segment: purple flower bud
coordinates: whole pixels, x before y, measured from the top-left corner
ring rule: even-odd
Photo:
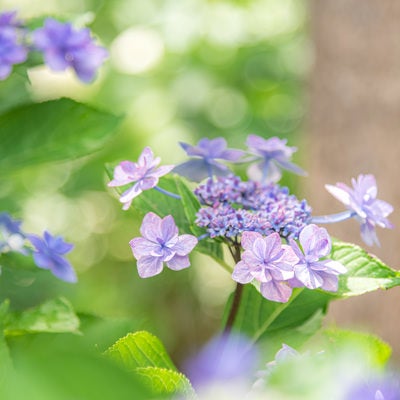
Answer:
[[[43,52],[46,64],[54,71],[63,71],[70,67],[74,69],[79,79],[85,83],[89,83],[94,79],[97,70],[108,56],[108,53],[106,49],[95,44],[89,29],[85,29],[75,30],[70,23],[62,23],[50,18],[45,20],[44,27],[35,30],[32,35],[33,43],[35,48]]]
[[[272,182],[277,182],[281,177],[281,169],[285,169],[300,175],[305,175],[306,173],[299,167],[291,162],[290,161],[292,155],[297,149],[294,147],[290,147],[286,146],[287,140],[274,137],[266,140],[259,136],[255,135],[249,135],[246,142],[250,152],[256,155],[252,160],[259,160],[258,164],[254,164],[248,169],[248,174],[251,179]]]
[[[121,195],[120,202],[124,204],[123,209],[126,210],[130,207],[132,200],[144,191],[155,187],[158,183],[160,177],[170,172],[175,167],[171,165],[167,166],[157,167],[161,161],[159,157],[155,158],[152,150],[148,147],[146,147],[141,154],[137,163],[134,163],[130,161],[122,161],[114,170],[114,179],[107,185],[111,187],[123,186],[132,183],[136,183]]]
[[[374,175],[359,175],[357,179],[352,179],[353,188],[348,187],[345,183],[337,183],[336,186],[330,185],[325,186],[328,191],[354,213],[353,216],[358,220],[361,225],[361,237],[367,245],[371,245],[375,244],[380,245],[375,230],[375,226],[379,226],[383,228],[393,228],[393,226],[386,217],[393,211],[393,207],[389,203],[377,199],[377,187]]]
[[[226,140],[220,137],[212,140],[205,138],[201,139],[195,147],[185,143],[179,143],[189,157],[196,157],[175,167],[174,172],[180,175],[184,176],[193,181],[200,181],[207,177],[218,176],[224,176],[230,174],[230,171],[227,167],[216,160],[224,160],[234,162],[238,160],[244,153],[243,151],[234,149],[229,149],[228,150]]]
[[[194,236],[186,234],[182,235],[178,235],[178,229],[172,216],[169,215],[162,219],[154,213],[150,212],[144,218],[140,230],[142,237],[133,238],[129,243],[134,256],[137,260],[137,265],[139,276],[143,278],[154,276],[162,272],[163,264],[166,263],[167,267],[173,270],[180,270],[190,266],[190,261],[188,255],[196,245],[198,241]]]
[[[281,239],[278,233],[273,233],[266,237],[256,232],[243,232],[241,245],[245,250],[240,261],[235,267],[232,277],[235,281],[243,284],[248,283],[255,279],[261,283],[260,288],[261,294],[266,298],[273,301],[282,302],[287,302],[291,295],[292,289],[286,282],[294,276],[293,266],[298,262],[298,258],[291,247],[281,243]]]
[[[12,65],[26,61],[28,51],[25,46],[21,43],[23,36],[22,31],[19,29],[20,23],[16,18],[16,12],[7,12],[0,14],[0,80],[3,80],[9,76],[12,70]]]
[[[77,277],[75,272],[71,265],[63,256],[72,250],[74,245],[66,242],[59,236],[53,236],[45,230],[43,239],[36,235],[27,235],[28,238],[37,251],[33,251],[33,257],[36,264],[39,268],[48,269],[58,278],[67,282],[73,283],[77,282]]]
[[[303,252],[300,249],[297,243],[291,239],[290,244],[299,259],[298,263],[294,267],[295,280],[290,281],[291,286],[304,286],[310,289],[321,288],[328,291],[337,291],[338,285],[338,275],[347,272],[346,268],[339,262],[328,259],[320,259],[329,255],[331,251],[331,242],[330,237],[325,228],[321,228],[311,223],[300,232],[299,239]]]

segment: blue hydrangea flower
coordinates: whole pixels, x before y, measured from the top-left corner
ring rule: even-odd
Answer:
[[[277,182],[281,177],[281,169],[285,169],[300,175],[305,175],[306,173],[299,167],[290,161],[292,155],[298,148],[286,146],[287,140],[274,137],[266,139],[256,135],[249,135],[246,143],[249,149],[249,152],[257,156],[250,159],[253,161],[259,161],[255,164],[253,164],[249,167],[248,172],[249,177],[255,180],[260,180],[264,182]]]
[[[154,154],[150,148],[146,147],[139,157],[138,162],[134,163],[130,161],[122,161],[114,170],[114,179],[108,183],[108,186],[113,187],[123,186],[131,183],[135,183],[121,195],[120,202],[124,204],[123,209],[126,210],[130,207],[132,200],[146,190],[156,187],[160,177],[165,175],[171,171],[174,167],[173,165],[162,166],[157,168],[161,160],[159,157],[154,158]]]
[[[241,245],[245,250],[242,255],[241,261],[235,266],[232,276],[234,281],[244,284],[251,282],[255,279],[260,282],[260,291],[263,296],[269,300],[279,302],[287,302],[291,295],[292,289],[286,282],[294,277],[294,265],[298,263],[298,258],[291,247],[281,243],[281,238],[277,232],[265,237],[256,232],[244,232],[242,235]]]
[[[66,242],[59,236],[53,236],[45,230],[43,239],[36,235],[26,235],[34,247],[33,257],[36,264],[39,268],[48,269],[58,278],[67,282],[73,283],[77,281],[76,273],[71,265],[63,256],[72,250],[74,245]]]
[[[181,146],[189,156],[194,158],[175,167],[174,172],[187,178],[193,181],[199,182],[207,177],[218,176],[224,176],[231,173],[227,167],[216,160],[223,160],[232,162],[236,162],[244,153],[243,151],[234,149],[229,149],[228,150],[226,140],[220,137],[214,139],[202,138],[195,147],[185,143],[180,143]]]
[[[44,23],[44,27],[37,29],[32,33],[32,39],[35,48],[43,52],[46,64],[54,71],[63,71],[69,68],[73,68],[80,80],[86,83],[90,83],[95,77],[97,70],[108,56],[107,49],[95,44],[88,28],[78,30],[74,29],[70,23],[62,23],[51,18],[47,18]]]
[[[393,228],[393,226],[386,217],[393,211],[393,207],[387,202],[377,199],[377,185],[374,175],[364,175],[360,174],[357,179],[352,179],[353,188],[348,187],[345,183],[337,183],[336,186],[330,185],[325,186],[328,191],[348,208],[353,213],[351,214],[361,225],[361,237],[367,245],[371,245],[375,244],[380,245],[376,234],[375,227],[379,226],[383,228]]]
[[[25,234],[20,230],[21,221],[14,220],[8,213],[2,212],[0,215],[0,253],[4,253],[10,251],[16,251],[26,255],[27,253],[27,249],[25,245]]]
[[[21,63],[26,60],[28,52],[27,48],[22,43],[23,34],[21,30],[19,29],[20,23],[16,18],[16,12],[6,12],[0,14],[0,80],[3,80],[9,76],[12,70],[13,65]]]
[[[338,285],[338,275],[347,272],[346,268],[339,262],[328,259],[322,259],[329,255],[331,251],[331,239],[326,229],[310,224],[301,231],[299,237],[299,241],[303,251],[301,251],[298,245],[294,240],[290,240],[290,244],[299,260],[294,268],[295,279],[289,283],[293,286],[304,286],[310,289],[321,288],[328,291],[337,291]]]
[[[211,237],[218,237],[233,238],[245,231],[254,231],[266,235],[276,232],[286,238],[297,238],[301,230],[310,221],[311,210],[306,201],[300,201],[294,196],[289,194],[288,189],[272,183],[264,184],[253,181],[242,181],[239,177],[231,175],[226,177],[219,177],[215,180],[210,179],[196,189],[195,193],[203,206],[197,214],[196,225],[205,228]]]
[[[148,212],[144,218],[140,230],[142,237],[134,238],[129,242],[134,256],[137,260],[137,265],[139,276],[145,278],[154,276],[162,272],[164,263],[166,263],[167,267],[173,270],[180,270],[190,266],[190,261],[188,255],[196,245],[198,241],[196,237],[186,234],[182,235],[178,235],[178,229],[172,216],[169,215],[162,219],[154,213]]]

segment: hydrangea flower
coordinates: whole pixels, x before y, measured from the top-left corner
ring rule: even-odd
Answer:
[[[215,180],[211,179],[196,189],[195,193],[204,206],[198,211],[196,222],[198,226],[206,228],[211,238],[218,236],[229,238],[233,238],[245,231],[254,231],[266,235],[276,232],[286,238],[292,237],[297,238],[300,231],[309,221],[311,216],[311,210],[306,201],[300,201],[294,196],[289,194],[288,189],[272,183],[268,184],[252,181],[243,181],[237,176],[232,175],[225,177],[219,177]]]
[[[242,235],[241,245],[245,250],[242,255],[241,261],[235,266],[232,277],[235,281],[244,284],[248,283],[255,279],[260,282],[260,292],[266,298],[273,301],[282,302],[287,302],[291,295],[292,289],[286,282],[294,276],[293,266],[299,261],[291,246],[281,244],[281,239],[278,233],[273,233],[266,237],[256,232],[244,232]]]
[[[371,245],[375,244],[380,245],[375,230],[375,226],[379,226],[383,228],[393,228],[393,226],[386,217],[393,211],[393,207],[387,202],[377,199],[377,187],[374,175],[364,175],[360,174],[357,179],[352,178],[353,189],[349,187],[345,184],[340,182],[336,186],[330,185],[325,186],[330,193],[345,205],[348,209],[352,211],[352,216],[356,218],[361,225],[361,234],[362,238],[367,245]]]
[[[94,79],[97,70],[108,56],[108,53],[106,49],[95,44],[93,39],[90,34],[90,30],[86,28],[78,30],[74,29],[70,23],[63,23],[51,18],[47,18],[43,27],[35,30],[32,35],[34,47],[44,53],[44,58],[47,65],[54,71],[63,71],[70,67],[74,69],[79,79],[85,83],[89,83]]]
[[[63,256],[72,250],[74,246],[71,244],[64,241],[62,237],[58,236],[53,236],[45,230],[43,239],[36,235],[28,235],[27,237],[35,248],[33,255],[34,261],[39,268],[48,269],[58,278],[67,282],[73,283],[77,281],[76,273],[71,265]]]
[[[347,272],[346,268],[339,262],[328,259],[320,259],[328,256],[331,251],[331,240],[329,235],[325,229],[311,224],[301,230],[299,237],[299,241],[303,250],[302,252],[298,245],[294,240],[290,240],[290,244],[299,259],[298,263],[294,267],[295,279],[289,283],[293,286],[304,286],[310,289],[321,288],[328,291],[337,291],[338,285],[338,275]],[[297,280],[300,284],[296,284]]]
[[[257,347],[253,346],[250,340],[244,336],[234,332],[230,332],[229,334],[225,333],[215,337],[201,349],[201,351],[185,363],[183,368],[185,373],[189,378],[195,389],[203,389],[208,386],[223,384],[231,384],[233,380],[242,381],[250,380],[257,365],[258,357]]]
[[[256,135],[249,135],[246,142],[250,152],[257,156],[250,160],[259,160],[259,162],[250,166],[248,170],[248,174],[252,179],[273,182],[277,182],[281,177],[281,169],[285,169],[300,175],[305,175],[305,171],[290,161],[292,154],[298,149],[295,147],[290,147],[286,146],[287,140],[274,137],[266,139]]]
[[[368,382],[365,382],[351,389],[345,398],[347,400],[396,400],[400,399],[400,381],[398,376],[394,377],[383,377],[379,379],[374,379]]]
[[[16,12],[6,12],[0,14],[0,80],[3,80],[9,76],[12,70],[13,65],[23,62],[26,60],[28,52],[26,47],[21,43],[22,33],[18,28],[20,24],[18,20],[16,20]]]
[[[167,216],[162,219],[154,213],[148,212],[144,218],[140,230],[142,237],[138,237],[134,238],[129,242],[134,256],[137,260],[137,265],[139,276],[143,278],[154,276],[162,272],[164,263],[166,263],[167,267],[173,270],[180,270],[190,266],[190,261],[188,255],[196,245],[198,241],[196,237],[188,234],[178,235],[178,229],[172,216]]]
[[[174,172],[180,175],[184,176],[193,181],[200,181],[207,177],[212,177],[213,175],[222,176],[229,174],[230,172],[227,167],[216,160],[223,160],[233,162],[237,161],[244,153],[243,151],[234,149],[229,149],[228,150],[226,140],[220,137],[214,139],[202,138],[195,147],[185,143],[180,143],[181,146],[189,156],[194,158],[175,167]]]
[[[159,157],[154,158],[154,154],[150,148],[146,147],[140,155],[137,164],[130,161],[122,161],[114,170],[114,179],[107,185],[111,187],[123,186],[131,183],[135,183],[121,195],[120,202],[124,204],[123,209],[126,210],[130,207],[132,200],[146,190],[156,187],[160,177],[165,175],[171,171],[174,167],[173,165],[163,166],[157,168],[161,160]]]
[[[19,252],[23,254],[27,254],[27,250],[25,246],[25,234],[20,230],[21,221],[14,220],[8,213],[2,212],[0,215],[0,253],[11,251],[15,251]]]

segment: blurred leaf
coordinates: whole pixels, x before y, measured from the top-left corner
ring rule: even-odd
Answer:
[[[272,358],[275,353],[279,350],[283,342],[289,345],[297,348],[301,345],[320,329],[322,319],[331,296],[321,291],[313,291],[305,289],[295,289],[293,294],[287,303],[279,303],[270,301],[264,298],[253,285],[244,285],[239,309],[232,328],[236,331],[244,334],[255,342],[263,342],[267,345],[266,354]],[[233,296],[230,296],[225,313],[225,319],[226,319],[231,306]]]
[[[69,160],[84,156],[101,149],[114,133],[122,118],[79,103],[69,99],[58,100],[35,104],[24,105],[0,115],[0,169],[8,171],[43,162]]]
[[[64,298],[60,298],[48,301],[36,307],[20,312],[11,313],[10,317],[7,321],[4,332],[6,336],[26,334],[42,332],[63,333],[65,332],[78,333],[79,324],[79,320],[74,311],[70,303]]]
[[[392,351],[390,346],[378,337],[367,333],[358,332],[347,330],[343,330],[335,328],[324,331],[324,335],[328,341],[329,344],[335,352],[338,348],[344,348],[359,349],[365,355],[365,359],[368,363],[368,365],[375,367],[384,367],[390,358]]]
[[[400,285],[400,272],[390,268],[377,258],[367,252],[360,247],[356,245],[335,240],[333,243],[330,258],[340,262],[347,268],[348,272],[340,277],[338,292],[335,294],[342,297],[354,296],[380,289],[388,289]]]
[[[140,331],[135,333],[131,333],[119,340],[104,353],[121,364],[129,371],[136,373],[144,377],[144,382],[148,384],[155,393],[173,393],[177,392],[189,394],[193,393],[190,383],[184,375],[178,372],[160,340],[153,335],[145,331]]]

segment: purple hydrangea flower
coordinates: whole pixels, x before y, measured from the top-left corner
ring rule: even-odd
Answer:
[[[400,399],[400,380],[398,376],[396,377],[384,377],[379,379],[375,379],[365,383],[360,384],[350,390],[346,397],[346,400],[396,400]]]
[[[245,250],[242,255],[241,261],[235,266],[232,277],[236,281],[243,284],[250,283],[254,278],[260,282],[260,292],[267,299],[278,302],[287,302],[291,295],[292,289],[286,282],[294,276],[293,266],[299,261],[291,246],[281,244],[281,239],[278,233],[273,233],[266,237],[256,232],[244,232],[242,235],[241,245]]]
[[[148,147],[146,147],[141,154],[137,163],[134,163],[130,161],[122,161],[114,170],[114,179],[107,185],[111,187],[123,186],[127,184],[135,183],[121,195],[120,202],[124,204],[123,209],[126,210],[130,207],[132,200],[146,190],[156,187],[160,177],[166,175],[175,167],[172,165],[157,167],[161,161],[159,157],[155,158],[152,150]]]
[[[3,80],[9,76],[12,70],[13,65],[24,62],[26,60],[28,52],[27,48],[21,43],[23,36],[22,31],[19,29],[20,23],[16,18],[16,12],[6,12],[0,14],[0,80]]]
[[[195,193],[204,206],[198,211],[196,223],[201,227],[206,228],[211,237],[221,236],[227,238],[231,238],[239,235],[245,231],[254,231],[266,235],[277,231],[283,237],[290,237],[297,238],[299,233],[309,220],[311,215],[311,210],[306,201],[299,201],[295,196],[290,195],[287,188],[283,188],[273,183],[267,184],[251,181],[244,182],[238,177],[231,175],[227,177],[219,177],[215,180],[211,179],[196,189]]]
[[[172,216],[167,216],[162,219],[154,213],[150,212],[144,217],[140,230],[142,237],[133,238],[129,243],[134,256],[137,260],[137,265],[139,276],[143,278],[154,276],[162,272],[163,264],[166,263],[167,267],[173,270],[180,270],[190,266],[190,261],[188,255],[196,245],[198,241],[196,237],[188,234],[178,235],[178,229]]]
[[[281,177],[281,169],[285,169],[300,175],[305,175],[305,171],[290,161],[292,155],[298,148],[286,146],[287,140],[274,137],[266,140],[259,136],[255,135],[249,135],[246,143],[250,152],[256,155],[252,160],[259,160],[259,162],[250,166],[248,170],[248,174],[252,179],[264,181],[277,182]]]
[[[224,160],[234,162],[238,160],[244,153],[243,151],[234,149],[227,148],[227,144],[224,138],[218,137],[220,138],[212,139],[204,138],[200,140],[196,146],[194,146],[184,143],[180,143],[181,146],[189,156],[194,158],[175,167],[174,172],[186,177],[191,180],[199,182],[200,181],[207,177],[229,175],[230,171],[227,167],[216,160]]]
[[[328,291],[337,291],[338,285],[338,275],[347,272],[346,268],[339,262],[328,259],[320,259],[328,256],[331,251],[331,239],[326,229],[310,224],[301,231],[299,237],[299,241],[303,250],[302,252],[298,245],[294,240],[290,240],[290,244],[299,259],[298,263],[294,267],[295,280],[290,281],[291,286],[304,286],[311,289],[321,288]]]
[[[108,53],[106,49],[95,44],[93,39],[90,34],[90,30],[86,28],[85,29],[75,30],[70,23],[62,23],[51,18],[47,18],[44,23],[44,27],[37,29],[32,33],[32,38],[35,48],[43,52],[46,64],[54,71],[63,71],[70,67],[74,69],[79,79],[85,83],[89,83],[94,79],[97,70],[103,62],[108,57]]]
[[[188,360],[184,366],[184,370],[196,390],[202,387],[220,383],[221,384],[232,383],[233,380],[244,380],[252,378],[252,374],[257,365],[258,354],[255,347],[251,345],[250,340],[243,336],[233,332],[227,334],[223,334],[214,338],[194,357]]]
[[[77,281],[76,273],[71,265],[63,256],[72,250],[74,246],[71,244],[64,241],[62,237],[58,236],[53,236],[45,230],[43,239],[36,235],[28,235],[27,237],[35,248],[33,255],[34,261],[39,268],[48,269],[58,278],[67,282],[73,283]]]
[[[14,220],[8,213],[2,212],[0,215],[0,253],[4,253],[10,251],[16,251],[26,255],[27,251],[25,244],[25,234],[20,230],[21,221]]]
[[[345,183],[337,183],[336,186],[330,185],[325,186],[329,192],[346,206],[349,210],[353,211],[353,216],[358,220],[361,225],[361,234],[362,238],[367,245],[372,245],[375,243],[379,246],[379,241],[376,234],[375,226],[379,226],[383,228],[393,228],[393,226],[386,217],[393,211],[393,207],[389,203],[377,199],[377,187],[374,175],[364,175],[360,174],[357,179],[352,179],[353,188],[348,187]]]

